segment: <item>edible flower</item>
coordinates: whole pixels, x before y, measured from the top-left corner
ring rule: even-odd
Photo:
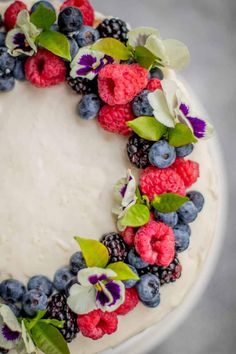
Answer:
[[[124,284],[120,281],[114,280],[117,275],[113,270],[109,269],[104,269],[96,267],[91,267],[80,270],[77,277],[79,284],[74,284],[71,288],[69,297],[67,302],[72,311],[78,314],[85,314],[93,310],[98,309],[109,312],[115,311],[125,300],[125,288]]]
[[[0,348],[2,348],[8,350],[14,349],[20,343],[21,339],[21,327],[12,311],[7,305],[1,304],[0,305]]]

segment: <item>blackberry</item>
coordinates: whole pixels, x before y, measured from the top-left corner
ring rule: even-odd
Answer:
[[[0,354],[5,354],[9,353],[9,350],[1,348],[0,349]]]
[[[127,40],[127,36],[129,29],[128,31],[127,25],[124,21],[120,19],[114,18],[108,19],[107,17],[97,28],[101,38],[105,38],[110,37],[114,38],[122,42],[126,42]]]
[[[93,93],[97,93],[98,89],[97,86],[97,79],[91,80],[90,80],[86,78],[76,77],[78,78],[73,78],[69,76],[67,79],[67,82],[70,87],[79,94],[83,95]]]
[[[62,335],[67,342],[71,342],[76,336],[79,331],[77,324],[77,315],[73,313],[70,309],[67,304],[67,298],[65,294],[61,293],[56,293],[58,294],[53,295],[48,305],[46,316],[47,318],[60,320],[61,321],[65,321],[64,326],[60,331]]]
[[[161,285],[163,285],[167,283],[174,282],[181,277],[182,267],[179,261],[177,254],[176,254],[174,259],[171,264],[167,267],[159,267],[158,269],[158,273]]]
[[[101,241],[107,248],[109,252],[110,260],[111,263],[120,261],[124,261],[127,256],[128,251],[126,246],[121,236],[115,232],[111,232],[111,233],[106,234],[102,237]]]
[[[137,168],[141,168],[143,169],[149,166],[150,165],[149,158],[149,152],[154,142],[146,140],[134,134],[130,137],[128,142],[127,145],[127,152],[130,162],[134,164]]]

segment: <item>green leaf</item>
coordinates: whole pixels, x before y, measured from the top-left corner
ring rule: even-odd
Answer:
[[[47,324],[50,324],[55,327],[62,329],[64,326],[65,321],[61,321],[54,319],[44,319],[39,321],[40,323],[43,322]]]
[[[54,54],[70,61],[71,60],[70,49],[70,45],[68,40],[66,36],[61,33],[53,31],[47,30],[49,31],[42,32],[39,36],[37,40],[38,40],[38,44],[44,48],[50,51]]]
[[[150,218],[150,212],[147,206],[140,204],[135,204],[129,208],[123,217],[119,220],[122,226],[127,226],[138,227],[147,224]]]
[[[164,135],[167,130],[167,128],[153,117],[147,116],[142,116],[138,118],[131,121],[127,122],[127,125],[138,135],[142,138],[147,139],[145,140],[157,141]]]
[[[164,213],[168,213],[177,211],[183,204],[189,200],[189,198],[187,197],[181,196],[177,194],[173,193],[163,193],[165,194],[157,195],[156,195],[152,203],[152,206],[157,210],[160,212]]]
[[[135,193],[137,199],[137,203],[142,203],[142,197],[139,187],[137,187]]]
[[[150,51],[146,48],[142,46],[139,46],[135,48],[135,51],[134,56],[137,62],[143,67],[149,70],[150,70],[152,66],[153,66],[157,59],[157,57]]]
[[[45,5],[41,4],[40,4],[36,10],[36,11],[31,14],[30,18],[31,24],[32,22],[35,26],[44,30],[47,30],[55,23],[56,19],[56,12],[53,10],[46,7]]]
[[[143,195],[142,198],[142,203],[146,205],[150,211],[151,207],[149,198],[145,195]]]
[[[37,347],[45,354],[70,354],[70,352],[67,344],[65,340],[59,331],[59,330],[49,324],[43,323],[45,322],[40,322],[31,330],[33,340]]]
[[[107,265],[109,258],[109,254],[107,249],[101,242],[94,240],[90,239],[86,239],[79,237],[75,237],[75,239],[78,243],[81,249],[84,258],[88,267],[98,267],[103,268]]]
[[[30,331],[39,321],[40,320],[44,317],[47,311],[48,310],[41,310],[43,311],[38,311],[36,315],[33,319],[27,319],[28,325],[27,323],[27,327]]]
[[[183,146],[184,145],[197,142],[197,140],[193,134],[190,128],[186,125],[185,124],[177,123],[175,127],[173,128],[169,128],[169,144],[175,147]]]
[[[133,279],[135,280],[139,280],[139,277],[132,271],[128,265],[122,262],[115,262],[117,263],[112,263],[107,266],[107,268],[113,270],[117,275],[118,276],[113,279],[120,280],[129,280]]]
[[[94,44],[91,49],[94,50],[100,51],[110,56],[115,59],[120,60],[128,60],[131,56],[131,52],[129,48],[128,48],[122,43],[118,40],[113,38],[103,38],[105,39],[101,39]]]

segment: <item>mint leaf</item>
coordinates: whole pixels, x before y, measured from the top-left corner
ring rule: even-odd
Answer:
[[[118,40],[113,38],[106,38],[98,40],[90,49],[100,51],[110,56],[115,59],[120,60],[128,60],[131,56],[131,51],[122,43]]]
[[[55,327],[62,329],[64,326],[65,321],[61,321],[54,319],[44,319],[39,321],[40,323],[43,322],[47,324],[50,324]]]
[[[66,36],[61,33],[49,30],[48,31],[42,32],[39,36],[37,40],[38,40],[38,44],[44,48],[50,51],[54,54],[70,61],[71,60],[70,49],[70,45],[68,40]]]
[[[173,128],[169,128],[169,144],[175,147],[183,146],[184,145],[197,142],[197,140],[193,134],[190,128],[186,125],[185,124],[177,123],[175,127]]]
[[[149,70],[150,70],[152,66],[153,66],[157,59],[157,57],[150,51],[146,48],[142,46],[139,46],[135,48],[135,51],[134,56],[136,61],[143,67]]]
[[[53,10],[46,7],[45,5],[41,4],[40,4],[36,10],[36,11],[31,14],[30,19],[31,23],[32,23],[37,27],[44,30],[47,30],[55,23],[56,19],[56,12]]]
[[[165,194],[158,195],[157,194],[152,202],[152,206],[157,210],[160,212],[164,213],[168,213],[177,211],[183,204],[189,200],[189,198],[187,197],[181,196],[177,194],[173,193],[163,193]]]
[[[107,268],[113,270],[117,275],[117,277],[115,277],[115,280],[129,280],[133,279],[135,280],[139,280],[139,277],[132,271],[128,265],[122,262],[115,262],[117,263],[112,263],[107,266]]]
[[[107,249],[101,242],[94,240],[90,239],[86,239],[78,237],[75,237],[75,239],[78,243],[81,249],[84,258],[88,267],[98,267],[103,268],[107,265],[109,258],[109,254]]]
[[[129,208],[123,217],[119,220],[122,226],[128,226],[137,227],[145,225],[149,221],[150,217],[150,212],[147,206],[140,204],[135,204]]]
[[[27,319],[27,327],[30,331],[39,321],[40,320],[44,317],[47,311],[48,310],[41,310],[43,311],[38,311],[36,315],[33,319]]]
[[[142,138],[147,139],[145,140],[157,141],[166,133],[167,129],[164,125],[157,121],[154,117],[146,116],[142,116],[138,118],[131,121],[127,122],[127,125],[138,135]]]
[[[39,322],[34,327],[31,332],[32,336],[32,338],[37,347],[45,354],[70,354],[70,352],[67,344],[65,340],[59,331],[59,330],[49,324],[47,324],[43,322]]]

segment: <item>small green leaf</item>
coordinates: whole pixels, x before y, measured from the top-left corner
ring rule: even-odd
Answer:
[[[37,27],[44,30],[47,30],[55,23],[56,19],[56,12],[53,10],[46,7],[45,5],[41,4],[40,4],[36,10],[36,11],[31,14],[30,19],[31,23],[32,23]]]
[[[65,321],[61,321],[54,319],[42,319],[44,320],[40,320],[39,323],[44,322],[44,323],[53,325],[55,327],[62,329],[64,326]]]
[[[47,30],[49,31],[42,32],[39,36],[37,40],[38,40],[38,44],[44,48],[50,51],[54,54],[70,61],[71,60],[70,49],[70,45],[68,40],[66,36],[61,33],[53,31]]]
[[[129,208],[123,217],[119,220],[122,226],[127,226],[138,227],[147,224],[150,218],[150,212],[147,206],[140,204],[135,204]]]
[[[107,266],[107,268],[113,270],[117,275],[118,276],[113,279],[120,280],[139,280],[139,277],[132,271],[128,265],[122,262],[115,262],[117,263],[112,263]]]
[[[150,211],[151,207],[149,198],[145,195],[143,195],[142,198],[142,203],[146,205]]]
[[[139,187],[137,187],[135,193],[137,199],[137,203],[142,203],[142,197]]]
[[[128,60],[131,56],[131,52],[129,48],[128,48],[122,43],[118,40],[113,38],[103,38],[105,39],[101,39],[94,44],[91,49],[94,50],[100,51],[110,56],[115,59],[120,60]]]
[[[45,354],[70,354],[70,352],[67,344],[65,340],[61,334],[58,329],[51,325],[43,322],[39,322],[41,323],[37,323],[34,327],[31,332],[32,336],[32,338],[37,347]]]
[[[169,128],[169,144],[176,147],[182,146],[190,143],[194,143],[198,141],[197,140],[193,134],[191,130],[187,125],[179,123],[178,122],[174,128]]]
[[[152,66],[153,66],[157,59],[157,57],[150,51],[146,48],[142,46],[139,46],[135,48],[135,53],[134,55],[137,62],[143,67],[149,70],[150,70]]]
[[[127,122],[127,125],[138,135],[142,138],[147,139],[145,140],[157,141],[164,135],[167,130],[167,128],[153,117],[147,116],[142,116],[140,117],[135,119],[131,121]]]
[[[156,195],[152,203],[152,206],[157,210],[160,212],[164,213],[168,213],[177,211],[183,204],[189,200],[189,198],[187,197],[181,196],[177,194],[173,193],[163,193],[165,194],[157,195]]]
[[[91,239],[86,239],[79,237],[75,237],[75,239],[78,243],[81,249],[84,258],[88,267],[98,267],[103,268],[107,265],[109,258],[109,254],[107,249],[101,242]]]
[[[47,311],[48,310],[41,310],[43,311],[38,311],[36,315],[33,319],[27,319],[28,325],[27,323],[27,327],[30,331],[39,321],[40,320],[44,317]]]

